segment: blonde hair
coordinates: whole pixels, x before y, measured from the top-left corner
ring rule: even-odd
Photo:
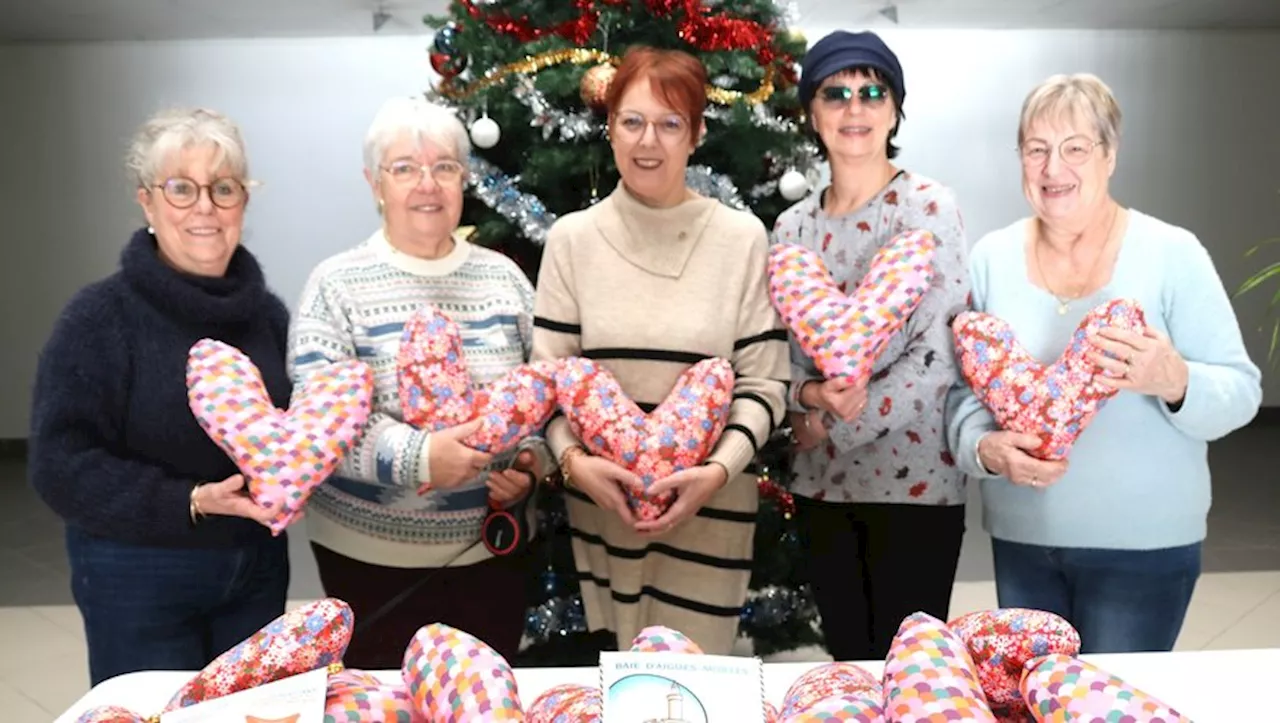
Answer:
[[[1097,76],[1089,73],[1054,75],[1042,82],[1027,95],[1022,107],[1018,131],[1018,148],[1023,145],[1027,130],[1037,121],[1047,119],[1067,119],[1078,117],[1092,123],[1099,140],[1106,145],[1109,152],[1114,152],[1119,141],[1122,116],[1118,103],[1111,89]]]
[[[213,145],[218,151],[216,165],[225,169],[242,182],[248,175],[248,166],[244,142],[238,126],[223,114],[204,108],[175,108],[160,111],[148,119],[133,136],[125,166],[139,187],[147,188],[157,181],[157,175],[172,154],[185,148],[207,144]]]

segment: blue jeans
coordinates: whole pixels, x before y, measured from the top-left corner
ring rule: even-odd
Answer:
[[[75,527],[67,526],[66,537],[73,595],[84,621],[92,685],[122,674],[147,670],[198,670],[284,613],[290,572],[285,534],[251,547],[212,549],[139,546],[90,536]]]
[[[1075,548],[1056,548],[1022,544],[993,539],[993,549],[999,607],[1029,608],[1055,613],[1070,622],[1081,635],[1082,653],[1164,652],[1173,650],[1201,570],[1201,544],[1147,551]]]

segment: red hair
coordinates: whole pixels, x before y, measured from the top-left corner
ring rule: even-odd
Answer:
[[[685,116],[689,121],[695,137],[702,124],[707,101],[706,87],[708,79],[707,71],[701,62],[689,53],[677,50],[663,50],[640,46],[628,50],[609,87],[605,100],[610,118],[616,115],[622,97],[632,84],[647,78],[653,93],[663,103]]]

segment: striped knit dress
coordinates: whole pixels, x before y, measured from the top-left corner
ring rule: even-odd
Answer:
[[[310,496],[305,522],[312,541],[344,556],[370,564],[403,568],[430,568],[473,564],[491,557],[483,545],[475,545],[488,507],[487,472],[454,489],[416,493],[421,482],[428,481],[429,434],[404,423],[399,398],[396,361],[404,325],[422,305],[432,304],[459,325],[468,367],[475,382],[484,383],[525,362],[531,349],[533,288],[523,273],[509,258],[456,237],[455,249],[439,260],[424,260],[398,252],[379,229],[364,243],[321,262],[307,281],[290,333],[289,364],[298,390],[311,372],[343,359],[357,358],[370,365],[375,375],[374,410],[362,436],[334,475]],[[539,455],[546,470],[553,463],[541,438],[530,438],[521,443]],[[509,462],[515,451],[495,457],[490,467],[499,470]]]
[[[562,217],[549,232],[537,288],[533,359],[542,360],[578,355],[597,360],[617,377],[624,391],[645,410],[662,403],[682,372],[701,360],[717,356],[730,360],[737,374],[729,424],[710,457],[730,470],[730,482],[712,497],[698,515],[657,538],[638,534],[613,513],[601,510],[580,491],[569,489],[567,502],[574,554],[590,630],[612,630],[623,650],[643,627],[660,623],[685,633],[710,654],[730,653],[749,583],[758,497],[755,476],[743,472],[784,415],[789,368],[787,335],[766,294],[767,232],[758,218],[699,196],[670,209],[652,209],[641,204],[620,185],[609,197],[589,209]],[[547,440],[557,458],[576,441],[565,418],[559,416],[548,425]]]

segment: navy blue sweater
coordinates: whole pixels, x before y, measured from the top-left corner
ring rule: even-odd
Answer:
[[[287,408],[292,390],[285,363],[289,314],[283,303],[267,289],[260,265],[243,246],[236,251],[224,278],[198,277],[177,272],[161,260],[153,236],[139,229],[122,254],[120,271],[79,291],[63,310],[40,357],[35,382],[29,449],[29,477],[38,493],[66,522],[96,536],[127,542],[168,547],[221,547],[250,545],[270,538],[267,528],[244,518],[208,516],[193,525],[189,513],[189,496],[196,483],[220,481],[238,472],[234,462],[203,432],[188,405],[185,377],[189,348],[202,337],[217,339],[244,351],[261,371],[268,392],[277,407]]]

